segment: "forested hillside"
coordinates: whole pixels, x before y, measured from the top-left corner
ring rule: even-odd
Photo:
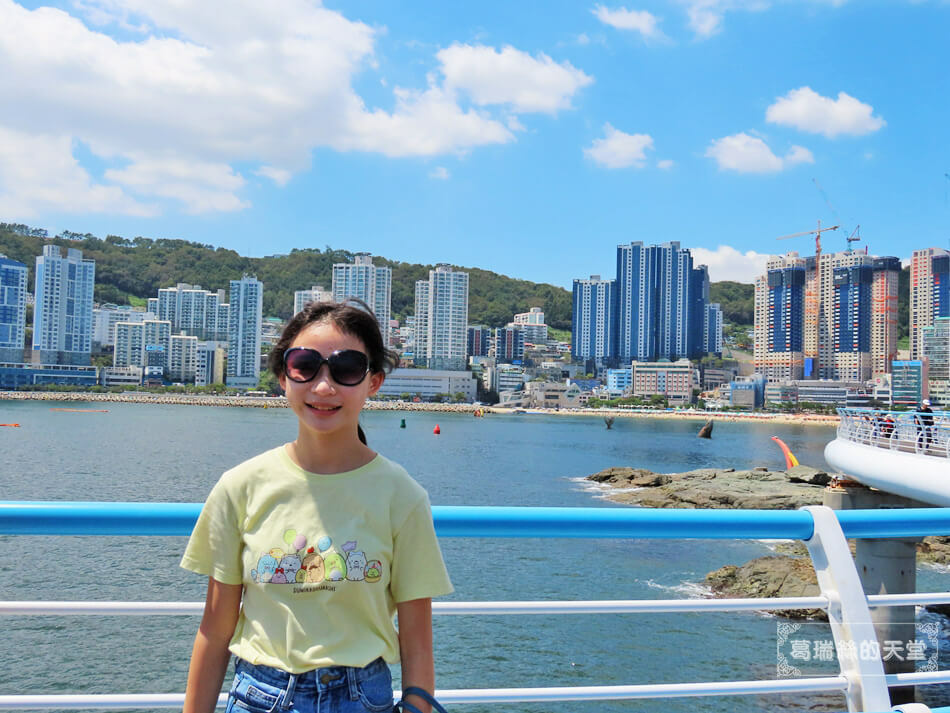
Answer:
[[[292,310],[294,291],[317,285],[330,289],[333,263],[353,261],[353,252],[339,249],[295,249],[288,254],[257,258],[244,257],[232,250],[176,239],[124,238],[110,235],[103,240],[90,234],[66,233],[47,239],[43,230],[0,222],[0,253],[27,265],[30,272],[28,283],[32,291],[35,260],[45,242],[79,248],[86,257],[96,260],[95,301],[121,304],[156,296],[158,288],[173,286],[180,282],[200,285],[207,290],[228,289],[229,281],[251,273],[264,283],[264,315],[288,318]],[[470,274],[470,324],[504,326],[515,313],[542,306],[549,326],[570,330],[571,321],[571,292],[556,286],[515,279],[477,268],[461,267]],[[414,287],[417,280],[426,279],[433,265],[411,264],[374,256],[374,264],[392,267],[392,307],[394,317],[401,319],[414,313]],[[753,325],[753,285],[725,281],[710,283],[710,300],[721,304],[726,323]],[[907,334],[908,269],[904,268],[900,283],[899,331],[902,336]]]
[[[95,301],[127,304],[130,297],[143,299],[156,296],[158,289],[182,282],[199,285],[208,290],[227,289],[230,281],[245,273],[254,275],[264,283],[264,315],[287,318],[291,315],[294,291],[320,285],[330,289],[333,263],[353,261],[353,252],[333,248],[293,250],[290,254],[256,258],[241,257],[236,251],[175,239],[124,238],[110,235],[103,240],[89,234],[65,233],[54,238],[45,238],[41,231],[21,225],[0,224],[0,253],[27,265],[30,272],[28,283],[32,290],[35,259],[46,243],[79,248],[84,256],[96,261]],[[542,307],[551,326],[569,330],[571,319],[571,294],[564,288],[514,279],[482,269],[462,267],[470,276],[470,323],[502,327],[513,315],[535,306]],[[428,273],[434,266],[396,262],[374,256],[374,264],[392,267],[392,314],[400,319],[414,313],[414,286],[416,280],[428,278]]]

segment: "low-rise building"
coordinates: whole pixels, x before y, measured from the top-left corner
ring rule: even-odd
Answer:
[[[681,359],[674,362],[667,361],[651,362],[631,362],[631,392],[633,396],[642,397],[649,397],[655,395],[661,395],[667,398],[671,403],[680,404],[687,404],[691,402],[694,385],[693,378],[693,367],[688,359]]]
[[[120,386],[140,386],[143,381],[143,375],[144,369],[139,366],[128,366],[126,367],[104,367],[101,371],[101,383],[103,387]]]
[[[86,387],[99,385],[99,368],[92,366],[35,364],[21,363],[0,363],[0,388],[10,390],[17,389],[25,386],[55,384],[78,386]]]
[[[919,360],[892,360],[891,387],[893,405],[918,406],[924,398],[929,398],[929,389],[928,366],[926,358]]]
[[[388,375],[379,391],[379,395],[419,397],[423,399],[429,399],[438,394],[453,396],[459,393],[463,394],[467,402],[474,402],[477,394],[476,382],[471,372],[443,370],[396,368]]]

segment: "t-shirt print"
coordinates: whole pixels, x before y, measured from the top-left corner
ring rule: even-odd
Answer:
[[[359,549],[357,540],[347,540],[340,547],[335,546],[331,537],[324,534],[311,539],[294,529],[288,529],[284,532],[282,544],[260,554],[256,566],[250,573],[253,582],[265,584],[319,584],[325,582],[364,582],[372,584],[381,581],[383,563],[378,559],[368,559],[366,553]],[[295,593],[314,591],[312,588],[294,588]]]

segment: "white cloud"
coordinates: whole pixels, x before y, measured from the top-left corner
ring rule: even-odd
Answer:
[[[25,219],[39,215],[45,211],[106,212],[139,216],[148,216],[156,214],[156,207],[139,202],[125,193],[121,187],[97,183],[74,157],[72,139],[65,135],[38,135],[7,129],[0,125],[0,214],[10,218]]]
[[[571,100],[576,92],[593,82],[593,78],[566,62],[558,63],[543,53],[535,57],[507,45],[500,51],[488,46],[454,44],[437,53],[445,79],[445,89],[464,92],[478,105],[508,105],[517,113],[536,112],[552,114],[571,106]]]
[[[257,175],[268,178],[281,187],[285,186],[292,179],[292,173],[287,170],[271,166],[262,166],[254,172]]]
[[[657,162],[657,167],[662,170],[669,170],[673,168],[675,164],[673,160],[665,159]]]
[[[446,180],[450,178],[450,173],[445,167],[441,166],[437,166],[429,173],[429,177],[440,180]]]
[[[602,166],[612,169],[632,167],[642,168],[646,161],[646,150],[653,149],[653,139],[647,134],[628,134],[614,128],[610,123],[604,125],[605,137],[601,139],[595,139],[589,148],[584,149],[584,154]]]
[[[752,283],[756,277],[765,273],[766,265],[769,255],[752,251],[740,252],[731,246],[719,245],[714,251],[703,248],[691,248],[694,264],[706,264],[709,268],[710,281],[722,281],[726,280],[744,283]]]
[[[747,11],[761,11],[769,7],[769,3],[764,0],[680,0],[686,7],[689,27],[698,37],[707,38],[720,32],[727,12],[740,10]]]
[[[426,87],[392,87],[391,106],[367,106],[352,86],[360,74],[375,68],[374,43],[381,31],[308,0],[285,0],[275,5],[248,0],[234,0],[223,13],[216,3],[189,3],[176,0],[81,0],[67,5],[76,15],[49,6],[30,11],[11,0],[0,0],[0,59],[0,96],[17,110],[0,113],[0,130],[18,135],[36,154],[57,159],[37,162],[30,192],[4,177],[0,205],[67,210],[146,214],[175,208],[192,212],[240,210],[248,205],[243,171],[266,177],[280,186],[310,166],[312,152],[319,147],[372,152],[391,157],[459,154],[481,146],[511,142],[520,125],[511,112],[554,112],[569,107],[574,93],[594,80],[566,62],[558,63],[543,54],[536,58],[512,48],[454,46],[432,58],[434,73]],[[101,180],[90,178],[72,148],[79,141],[112,168]],[[0,175],[16,176],[25,170],[10,148],[4,147]],[[71,190],[39,190],[69,183]]]
[[[800,163],[814,163],[814,157],[811,151],[806,148],[795,145],[791,147],[784,160],[787,165],[792,165]]]
[[[647,11],[630,10],[623,8],[612,10],[602,5],[598,5],[591,11],[601,22],[617,29],[639,32],[644,38],[653,39],[665,38],[664,34],[659,30],[657,17]]]
[[[221,163],[198,163],[193,160],[185,160],[178,158],[154,158],[142,156],[125,169],[111,169],[106,171],[106,178],[134,192],[155,195],[180,201],[188,213],[229,212],[245,209],[248,204],[237,197],[236,193],[245,183],[244,178],[235,173],[229,165]]]
[[[820,95],[807,86],[791,91],[785,96],[778,99],[767,109],[766,120],[772,123],[788,126],[812,133],[818,133],[832,139],[840,135],[860,136],[875,132],[885,126],[886,122],[880,117],[872,116],[872,107],[843,92],[839,92],[836,100]]]
[[[743,173],[773,173],[778,172],[789,166],[800,163],[814,163],[814,157],[808,149],[793,145],[784,158],[777,156],[762,139],[743,133],[734,135],[714,140],[706,150],[705,156],[716,160],[720,170],[727,170]]]

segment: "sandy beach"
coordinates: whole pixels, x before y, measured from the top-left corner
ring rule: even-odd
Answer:
[[[367,402],[365,408],[372,410],[472,413],[479,411],[489,414],[522,413],[526,415],[610,417],[623,418],[653,418],[703,421],[710,419],[717,421],[758,421],[790,424],[837,425],[840,419],[837,415],[752,413],[681,410],[577,409],[510,409],[493,406],[477,406],[472,404],[420,403],[401,401],[371,401]],[[286,408],[285,397],[262,397],[190,394],[159,394],[144,392],[102,393],[65,392],[0,391],[0,400],[29,400],[59,402],[98,402],[236,407],[265,408]]]

